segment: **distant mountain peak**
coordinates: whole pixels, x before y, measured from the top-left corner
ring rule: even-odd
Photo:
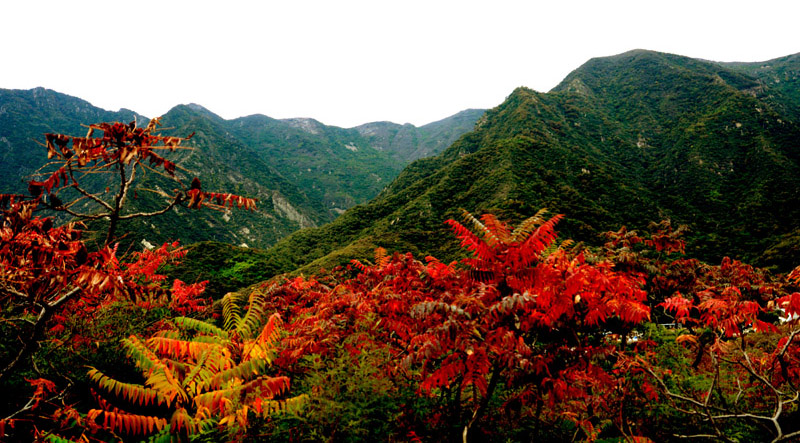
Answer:
[[[641,48],[636,48],[621,53],[616,55],[609,56],[609,58],[617,57],[621,58],[639,55],[666,55],[667,53]]]
[[[218,115],[203,106],[196,103],[191,103],[185,104],[178,105],[172,108],[167,114],[170,114],[176,112],[188,112],[196,114],[200,114],[211,118],[218,121],[225,120]]]
[[[72,100],[77,100],[90,104],[84,100],[74,96],[67,94],[62,93],[43,87],[39,86],[28,90],[11,90],[24,94],[28,93],[32,96],[34,100],[38,100],[44,98],[64,98]]]

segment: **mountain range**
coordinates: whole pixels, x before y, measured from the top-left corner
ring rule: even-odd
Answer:
[[[797,54],[763,63],[718,63],[644,50],[635,50],[614,56],[591,59],[566,77],[559,85],[546,94],[520,87],[478,121],[475,130],[462,136],[439,156],[414,161],[371,202],[354,207],[326,226],[299,231],[277,243],[269,252],[288,261],[284,269],[329,267],[353,258],[368,257],[374,247],[454,258],[455,244],[442,221],[459,216],[459,207],[474,213],[493,212],[505,220],[518,221],[544,207],[567,216],[560,226],[562,236],[594,244],[602,242],[601,232],[620,228],[645,229],[650,223],[668,219],[673,225],[688,224],[688,255],[715,262],[726,255],[784,270],[799,263],[800,169],[799,78]]]
[[[177,156],[179,171],[199,177],[205,190],[228,192],[259,199],[256,211],[202,211],[185,218],[185,210],[177,209],[158,218],[132,221],[123,227],[129,241],[155,244],[174,239],[188,243],[211,240],[252,247],[267,247],[297,229],[322,225],[354,205],[366,202],[392,181],[407,163],[421,156],[439,153],[461,134],[470,130],[483,110],[466,110],[446,119],[420,127],[384,122],[371,123],[349,129],[327,126],[313,119],[273,119],[259,114],[226,121],[198,104],[177,105],[161,118],[167,134],[181,136],[196,133],[189,143],[195,150]],[[100,109],[83,100],[42,88],[29,90],[0,90],[0,193],[25,192],[26,182],[46,160],[46,151],[39,144],[47,132],[82,135],[87,131],[84,125],[106,121],[147,122],[148,118],[126,109],[115,112]],[[157,203],[145,193],[137,193],[142,197],[133,203],[135,207],[157,207]],[[145,186],[159,186],[157,180]]]
[[[261,200],[255,213],[206,214],[189,218],[174,214],[134,235],[155,239],[179,236],[185,243],[207,240],[267,248],[258,250],[205,242],[192,247],[186,265],[176,272],[188,280],[211,278],[220,290],[229,290],[286,271],[308,272],[371,256],[376,247],[448,259],[460,258],[459,248],[443,220],[460,217],[461,207],[475,214],[491,212],[513,224],[544,208],[567,216],[559,226],[561,237],[600,245],[603,232],[621,228],[646,229],[650,223],[669,219],[674,226],[687,224],[688,255],[716,263],[725,255],[784,271],[800,262],[800,54],[757,63],[722,63],[644,50],[634,50],[619,55],[590,59],[547,93],[517,87],[496,109],[469,110],[420,128],[380,121],[348,129],[326,126],[312,119],[277,120],[257,115],[227,121],[197,105],[179,105],[163,117],[177,136],[195,132],[193,153],[180,161],[181,166],[197,172],[207,190],[226,190]],[[0,142],[5,190],[11,176],[18,180],[41,162],[41,149],[30,142],[48,131],[74,132],[86,121],[139,118],[130,110],[108,113],[80,100],[42,89],[30,91],[0,91]]]

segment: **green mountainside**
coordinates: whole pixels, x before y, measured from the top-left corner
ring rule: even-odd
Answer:
[[[458,217],[458,207],[480,214],[488,210],[514,222],[544,207],[568,217],[560,226],[563,236],[599,243],[599,233],[625,225],[637,229],[667,218],[676,224],[689,224],[689,254],[716,262],[723,254],[785,267],[791,264],[764,255],[765,251],[782,241],[795,229],[800,211],[800,126],[789,109],[791,93],[777,92],[753,75],[726,65],[637,49],[617,56],[592,59],[565,78],[561,84],[546,94],[519,87],[498,107],[486,112],[472,132],[463,136],[439,156],[413,162],[374,201],[353,208],[331,223],[319,228],[299,231],[278,243],[271,251],[292,261],[287,268],[331,266],[350,258],[368,256],[373,247],[433,254],[447,259],[454,246],[442,222],[449,217]]]
[[[751,63],[723,63],[726,67],[749,75],[757,79],[766,91],[765,98],[778,109],[782,110],[796,122],[800,121],[800,54],[794,54],[763,62]],[[780,237],[782,238],[765,252],[764,257],[765,263],[786,265],[800,263],[800,227]]]
[[[401,171],[403,165],[393,161],[386,153],[371,148],[355,129],[348,129],[326,126],[312,119],[299,119],[277,120],[261,115],[240,118],[227,123],[226,129],[254,151],[285,177],[305,191],[309,197],[317,201],[325,221],[329,221],[354,204],[364,202],[373,197]]]
[[[256,211],[200,211],[187,218],[186,210],[178,208],[158,218],[132,220],[122,227],[131,242],[138,243],[145,239],[151,245],[178,238],[185,244],[202,241],[213,241],[264,248],[298,229],[321,225],[334,219],[346,209],[373,197],[398,174],[407,161],[392,155],[400,150],[389,151],[373,148],[374,140],[355,129],[331,127],[309,119],[275,120],[260,114],[226,121],[200,105],[179,105],[164,115],[162,121],[166,134],[180,136],[196,133],[188,144],[196,149],[176,154],[179,174],[185,181],[199,176],[205,190],[230,192],[259,199]],[[36,143],[44,141],[44,133],[55,132],[77,135],[85,134],[86,128],[81,125],[106,121],[133,121],[147,122],[147,118],[130,111],[109,112],[95,107],[83,100],[41,88],[30,90],[0,90],[0,193],[25,192],[27,179],[46,162],[45,149]],[[403,146],[411,151],[432,151],[432,146],[440,146],[472,128],[480,113],[474,112],[465,118],[461,114],[427,126],[439,129],[422,131],[428,135]],[[148,192],[140,192],[131,210],[159,208],[158,201]],[[157,177],[150,177],[151,181],[142,183],[140,189],[168,185]],[[106,185],[98,182],[94,186],[100,190]]]
[[[792,113],[795,117],[800,116],[800,54],[794,54],[763,62],[749,63],[738,62],[728,63],[721,63],[728,68],[749,75],[758,80],[760,84],[768,88],[769,100],[787,112]]]
[[[554,91],[583,93],[591,95],[604,114],[624,125],[629,140],[635,139],[635,146],[628,142],[629,152],[640,159],[636,178],[656,193],[654,204],[679,223],[688,223],[693,232],[691,245],[697,253],[713,259],[728,254],[754,260],[775,241],[775,237],[793,229],[800,214],[798,156],[800,152],[800,128],[796,119],[771,104],[771,90],[756,79],[718,64],[676,56],[645,51],[633,51],[614,57],[591,60],[567,77]]]
[[[27,191],[27,183],[25,179],[43,165],[46,160],[46,151],[37,142],[44,143],[44,133],[51,132],[69,133],[77,135],[86,133],[86,129],[82,124],[106,121],[131,121],[137,118],[146,120],[134,112],[124,109],[117,112],[108,111],[95,107],[83,100],[42,88],[36,88],[27,91],[0,89],[0,192],[13,193],[22,193]]]

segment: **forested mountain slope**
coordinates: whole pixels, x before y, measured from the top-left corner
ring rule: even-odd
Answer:
[[[365,136],[357,129],[344,129],[325,125],[310,119],[275,120],[260,114],[227,121],[199,105],[179,105],[164,115],[162,121],[165,134],[178,136],[195,135],[188,143],[194,150],[172,154],[179,167],[178,173],[185,181],[199,176],[205,190],[222,190],[258,199],[258,209],[252,212],[206,212],[188,217],[179,208],[152,220],[132,220],[122,227],[131,243],[145,240],[151,244],[178,239],[185,244],[208,240],[253,247],[267,247],[297,229],[321,225],[332,220],[346,209],[373,197],[400,172],[414,152],[433,152],[473,126],[480,112],[462,114],[419,128],[408,125],[413,133],[428,134],[412,138],[409,143],[377,146],[374,137]],[[37,143],[43,142],[45,133],[86,134],[85,125],[107,121],[137,121],[144,125],[148,119],[131,111],[108,112],[95,107],[83,100],[41,88],[30,90],[0,90],[0,192],[26,192],[26,181],[46,160],[46,150]],[[167,184],[154,175],[143,184],[130,210],[159,208],[158,203],[146,189],[156,189]],[[103,189],[102,179],[98,178],[93,188]]]
[[[764,259],[764,252],[794,230],[800,213],[800,127],[789,107],[792,89],[776,91],[755,76],[723,64],[637,49],[617,56],[592,59],[566,77],[561,84],[546,94],[519,87],[498,107],[485,113],[474,131],[463,136],[439,156],[413,162],[375,200],[352,209],[325,227],[301,231],[278,243],[272,252],[292,260],[290,267],[329,265],[366,254],[375,246],[447,255],[453,246],[442,223],[447,217],[458,217],[458,207],[477,213],[492,212],[515,222],[543,207],[568,216],[561,226],[563,236],[599,242],[598,233],[625,225],[636,229],[663,219],[689,226],[689,254],[713,261],[727,255],[753,260]]]
[[[795,117],[800,115],[800,53],[762,62],[746,63],[739,62],[723,63],[727,68],[747,74],[755,78],[769,90],[768,97],[773,103],[789,112],[793,113]]]
[[[25,178],[36,171],[46,160],[46,151],[35,142],[44,142],[44,133],[57,132],[85,134],[87,129],[80,125],[103,121],[131,121],[138,117],[135,112],[123,109],[117,112],[108,111],[95,107],[83,100],[42,88],[35,88],[28,91],[0,89],[0,191],[5,192],[25,192],[27,188]],[[142,121],[146,118],[138,116]]]

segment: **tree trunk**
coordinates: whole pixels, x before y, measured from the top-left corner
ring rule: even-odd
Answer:
[[[494,366],[486,394],[482,400],[478,408],[474,412],[470,421],[465,427],[462,434],[462,439],[463,443],[468,443],[468,435],[469,431],[481,417],[484,414],[490,400],[497,385],[501,368],[498,366]]]

